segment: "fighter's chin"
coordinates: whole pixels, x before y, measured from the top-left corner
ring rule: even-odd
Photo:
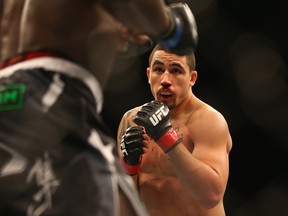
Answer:
[[[167,105],[170,110],[174,108],[175,107],[173,102],[172,102],[170,98],[158,97],[157,100],[160,101],[166,105]]]
[[[169,99],[159,96],[158,95],[157,100],[163,102],[165,104],[167,104],[169,101]]]

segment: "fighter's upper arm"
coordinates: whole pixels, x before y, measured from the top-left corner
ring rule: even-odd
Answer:
[[[211,167],[220,175],[225,175],[224,179],[228,178],[227,177],[228,165],[228,154],[231,149],[231,138],[226,120],[224,118],[221,114],[216,112],[212,113],[205,113],[209,115],[203,119],[201,124],[198,124],[198,128],[193,127],[195,134],[199,134],[195,138],[195,147],[193,153],[194,156]]]

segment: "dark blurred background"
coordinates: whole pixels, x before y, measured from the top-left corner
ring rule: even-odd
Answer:
[[[233,141],[233,148],[230,155],[230,175],[224,200],[227,216],[281,216],[288,215],[288,124],[288,86],[287,82],[288,46],[288,11],[284,5],[285,1],[237,0],[182,0],[190,6],[195,16],[198,27],[199,37],[199,44],[196,53],[198,80],[193,90],[198,97],[214,107],[224,115],[229,125]],[[109,125],[116,138],[117,128],[122,116],[127,110],[151,100],[152,98],[146,76],[146,71],[149,53],[144,53],[138,56],[125,59],[118,59],[114,66],[113,74],[104,92],[104,107],[103,114],[104,118]],[[181,2],[171,0],[167,3]]]

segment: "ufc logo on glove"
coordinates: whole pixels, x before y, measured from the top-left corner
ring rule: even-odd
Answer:
[[[153,126],[156,126],[159,122],[160,121],[162,120],[162,116],[164,117],[168,115],[169,111],[166,111],[165,113],[165,107],[163,106],[161,106],[149,119]]]
[[[125,146],[124,138],[122,137],[120,145],[121,147],[121,151],[124,157],[128,155],[128,153]]]

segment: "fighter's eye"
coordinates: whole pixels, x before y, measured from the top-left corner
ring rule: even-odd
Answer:
[[[154,67],[153,70],[155,72],[161,73],[165,71],[165,69],[161,67]]]
[[[172,68],[170,71],[170,73],[177,74],[183,73],[181,72],[183,71],[177,68]]]

